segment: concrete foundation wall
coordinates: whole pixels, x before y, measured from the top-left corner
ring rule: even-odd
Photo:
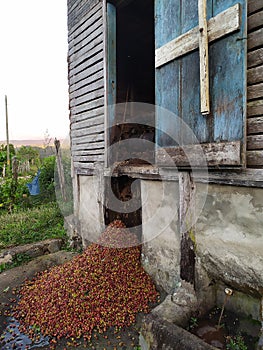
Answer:
[[[263,189],[231,186],[208,185],[208,194],[203,184],[197,184],[197,212],[199,216],[195,228],[195,243],[197,260],[197,276],[199,289],[205,288],[207,283],[213,279],[222,285],[226,285],[257,298],[263,297],[263,272]],[[178,209],[179,205],[178,182],[169,181],[163,181],[141,180],[142,220],[142,235],[144,244],[142,248],[142,262],[146,270],[153,278],[167,293],[172,294],[180,279],[180,235],[178,231]],[[104,228],[104,219],[102,202],[103,186],[97,178],[86,176],[79,176],[79,202],[77,215],[80,223],[80,230],[84,246],[90,241],[95,241]],[[199,208],[202,196],[207,196],[201,214]]]
[[[241,187],[210,185],[208,191],[205,205],[196,225],[196,242],[197,256],[210,276],[222,281],[247,293],[263,295],[263,189],[257,189]],[[202,196],[202,185],[197,185],[197,195]]]
[[[178,230],[178,206],[179,202],[178,185],[176,182],[166,182],[166,183],[155,181],[141,181],[142,211],[142,232],[144,244],[142,248],[142,260],[144,268],[153,278],[157,284],[163,288],[166,292],[172,294],[180,278],[180,238]]]
[[[230,287],[254,298],[256,304],[250,306],[254,311],[249,313],[254,318],[260,319],[258,303],[263,294],[263,189],[229,186],[209,185],[207,194],[205,186],[197,183],[197,206],[196,211],[199,215],[195,227],[196,267],[196,275],[199,291],[198,295],[210,305],[217,301],[217,294],[210,284],[212,280],[221,286]],[[141,185],[143,208],[142,206],[143,235],[146,242],[143,248],[142,260],[145,268],[155,281],[159,285],[168,293],[172,294],[180,278],[180,236],[178,232],[178,218],[177,211],[179,203],[178,192],[178,184],[174,182],[165,183],[166,192],[163,197],[162,193],[164,184],[156,181],[142,181]],[[248,304],[243,298],[243,303],[238,302],[240,312],[248,313]],[[200,214],[199,203],[203,201],[203,196],[207,196]],[[232,298],[234,306],[236,298]],[[219,305],[222,299],[218,298]],[[175,215],[171,216],[172,211]]]
[[[78,212],[77,214],[79,222],[79,228],[84,248],[88,243],[96,241],[99,236],[104,229],[104,220],[102,200],[103,188],[98,178],[91,176],[79,176],[79,199]]]

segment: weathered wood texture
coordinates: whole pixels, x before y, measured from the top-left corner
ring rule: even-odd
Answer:
[[[194,175],[196,182],[207,183],[218,183],[226,185],[242,186],[251,187],[256,187],[263,188],[263,169],[235,169],[237,170],[225,171],[213,171],[209,172],[208,176],[201,171],[195,171]],[[178,173],[177,169],[165,168],[159,168],[154,166],[138,165],[134,166],[126,165],[118,166],[113,170],[111,169],[105,169],[105,176],[116,176],[126,175],[133,178],[156,180],[169,181],[178,181]]]
[[[91,174],[95,167],[95,162],[104,162],[104,106],[105,102],[104,69],[105,62],[104,41],[104,19],[103,2],[98,0],[93,0],[89,1],[83,0],[68,0],[68,39],[69,47],[68,51],[69,85],[69,98],[71,125],[71,148],[74,168],[77,173]]]
[[[235,2],[231,0],[207,2],[207,17],[209,48],[209,84],[211,107],[211,112],[209,116],[203,116],[200,111],[201,100],[200,95],[200,75],[198,45],[199,30],[198,23],[198,5],[196,0],[183,1],[171,0],[155,0],[155,34],[156,56],[156,104],[169,110],[177,116],[173,122],[158,110],[156,114],[157,140],[158,148],[176,147],[181,144],[188,145],[199,143],[208,145],[226,142],[240,142],[241,148],[239,155],[239,166],[245,165],[245,154],[246,92],[247,88],[246,79],[247,72],[246,65],[246,40],[240,40],[246,36],[247,18],[246,1]],[[197,140],[193,140],[192,134],[182,131],[182,120],[187,124],[196,136]],[[208,164],[215,167],[220,160],[215,159]],[[234,167],[238,165],[236,161],[232,162],[230,157],[229,165]],[[184,162],[175,164],[180,167],[184,166]],[[215,152],[213,155],[216,159],[218,156]],[[179,162],[184,158],[178,158]]]
[[[195,271],[195,258],[194,235],[194,230],[193,226],[195,209],[195,197],[196,187],[194,182],[189,172],[179,172],[179,191],[180,195],[179,216],[180,227],[181,241],[180,276],[184,280],[192,284],[194,283]]]
[[[179,163],[183,167],[192,168],[196,168],[205,167],[206,165],[219,167],[220,166],[224,167],[231,166],[238,166],[240,163],[240,153],[241,151],[240,142],[226,142],[224,143],[203,144],[199,145],[188,145],[180,147],[161,148],[157,150],[157,163],[163,166],[171,167]]]
[[[263,9],[263,2],[260,0],[249,0],[248,3],[248,13],[251,14],[252,14],[262,9]]]
[[[169,62],[194,50],[198,48],[199,44],[198,36],[199,30],[198,25],[196,27],[174,39],[169,42],[156,50],[156,68],[157,68]],[[208,21],[207,26],[207,32],[208,36],[207,39],[210,43],[220,38],[225,35],[237,30],[240,26],[240,7],[238,3],[236,5],[212,18]]]
[[[263,2],[260,0],[248,0],[248,32],[249,30],[248,39],[248,62],[247,81],[248,85],[247,92],[247,114],[248,118],[247,125],[247,166],[253,168],[263,168],[263,27]]]
[[[204,115],[208,115],[210,112],[210,107],[209,84],[209,64],[208,41],[207,17],[207,0],[198,0],[199,26],[199,46],[200,68],[200,85],[201,113]]]
[[[98,3],[101,1],[99,0],[88,0],[90,1],[84,0],[68,0],[68,29],[71,30],[75,27],[79,25],[80,21],[82,21],[84,16]]]

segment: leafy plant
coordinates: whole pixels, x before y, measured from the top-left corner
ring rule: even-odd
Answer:
[[[198,319],[195,317],[191,317],[189,321],[189,326],[188,324],[187,330],[190,331],[197,327],[198,325]]]
[[[3,248],[22,244],[31,243],[50,238],[65,238],[64,220],[56,203],[47,203],[49,204],[44,204],[37,208],[33,208],[30,210],[22,210],[10,214],[6,213],[1,215],[0,226],[0,247]]]
[[[55,195],[54,177],[55,165],[56,160],[55,156],[52,156],[45,158],[41,167],[41,172],[39,177],[40,193],[39,197],[42,202],[46,202],[55,201],[56,196]]]
[[[13,209],[22,208],[26,208],[29,206],[28,195],[29,195],[28,190],[26,186],[26,183],[30,180],[27,178],[19,178],[16,182],[12,177],[8,177],[1,180],[0,193],[0,208],[5,210],[12,211]]]
[[[15,255],[12,261],[13,262],[8,263],[4,263],[0,265],[0,273],[1,273],[6,270],[19,266],[25,263],[30,261],[31,259],[31,258],[28,254],[24,253],[20,253],[16,255]]]
[[[7,146],[2,144],[1,146],[0,144],[0,173],[2,173],[4,165],[8,164],[7,163]],[[14,144],[10,144],[9,146],[9,150],[10,160],[15,154],[15,149],[13,145]]]
[[[20,253],[15,255],[11,264],[11,267],[16,267],[21,265],[25,263],[30,261],[31,259],[31,258],[28,254],[24,253]]]
[[[229,350],[246,350],[248,349],[244,342],[244,340],[242,336],[240,335],[236,336],[233,337],[229,336],[228,335],[227,340],[226,349]]]
[[[0,273],[2,273],[5,269],[6,271],[6,263],[2,263],[1,265],[0,263]]]

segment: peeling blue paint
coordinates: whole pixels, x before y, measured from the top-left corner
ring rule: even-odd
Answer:
[[[191,127],[200,143],[208,143],[228,141],[244,141],[245,136],[244,132],[246,117],[246,41],[238,39],[246,37],[247,9],[247,0],[240,0],[242,12],[241,26],[240,30],[216,41],[209,45],[210,94],[211,98],[211,115],[203,116],[200,111],[200,79],[199,54],[197,50],[156,69],[156,104],[170,110],[177,115]],[[155,0],[155,41],[156,49],[198,25],[198,2],[194,0],[183,1],[179,0]],[[208,19],[236,4],[235,0],[214,0],[208,2]],[[157,114],[157,129],[173,131],[175,136],[180,132],[180,125],[169,125],[163,116]],[[167,139],[157,131],[156,141],[162,147],[171,146],[171,141]],[[183,144],[191,144],[192,140],[184,136]]]

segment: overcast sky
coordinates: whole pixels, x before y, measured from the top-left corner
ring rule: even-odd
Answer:
[[[1,47],[0,54],[0,140],[5,140],[5,95],[8,95],[8,103],[10,134],[10,139],[43,139],[47,128],[51,137],[63,138],[68,135],[69,123],[67,73],[67,10],[66,6],[67,0],[0,0],[0,43]]]

